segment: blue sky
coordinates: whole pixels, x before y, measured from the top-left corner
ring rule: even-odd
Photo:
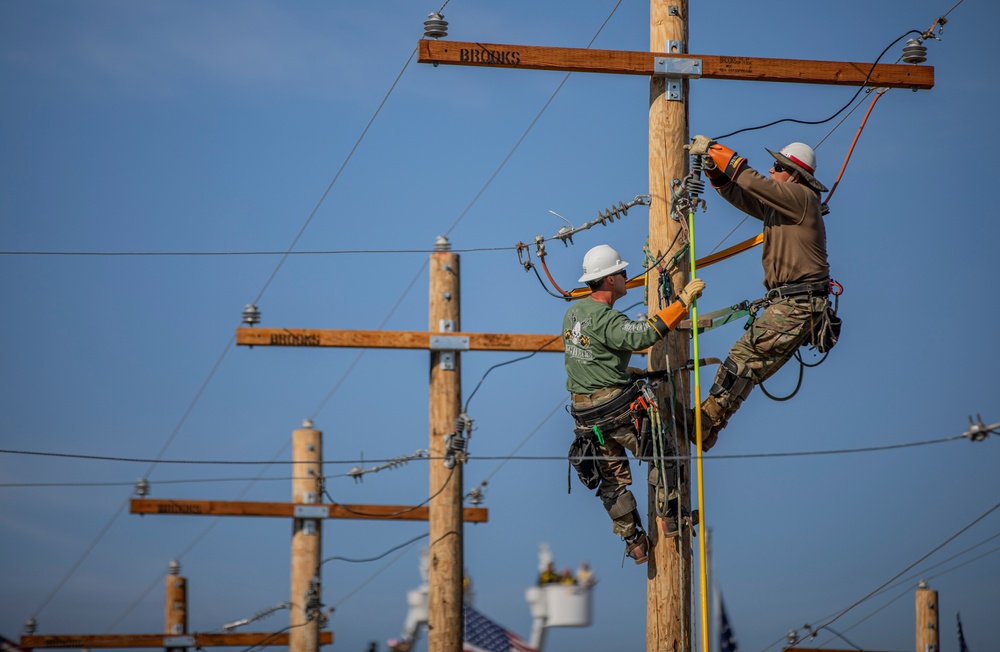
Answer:
[[[375,3],[2,0],[0,4],[0,204],[6,252],[285,252],[336,178],[296,245],[296,251],[427,250],[446,231],[456,249],[508,248],[462,254],[462,327],[471,332],[555,333],[565,308],[526,274],[510,247],[561,227],[551,210],[580,225],[608,206],[647,192],[647,78],[573,74],[502,168],[501,164],[563,80],[564,73],[408,64],[432,5],[390,0]],[[995,246],[1000,238],[990,162],[1000,139],[993,54],[996,3],[966,0],[951,12],[941,40],[927,43],[937,85],[930,92],[891,91],[875,106],[826,219],[833,276],[842,283],[843,340],[791,401],[776,404],[756,390],[705,462],[706,508],[715,572],[742,650],[773,650],[784,635],[847,608],[961,531],[998,503],[997,437],[837,455],[776,455],[911,444],[955,438],[978,412],[987,424],[1000,421]],[[287,501],[291,432],[310,417],[325,436],[328,484],[338,503],[409,504],[427,497],[427,461],[368,475],[362,484],[343,476],[359,459],[384,460],[427,448],[426,352],[232,347],[243,306],[258,298],[266,327],[423,330],[427,327],[426,253],[291,255],[272,279],[279,256],[0,256],[4,318],[0,343],[0,437],[6,450],[166,460],[272,460],[274,467],[159,463],[149,474],[153,497]],[[209,631],[288,599],[289,524],[277,520],[120,516],[74,570],[150,464],[41,457],[0,453],[0,634],[13,638],[34,614],[43,633],[157,632],[163,628],[162,575],[178,556],[189,582],[191,630]],[[563,456],[570,440],[561,357],[541,354],[490,373],[468,408],[477,430],[466,470],[467,489],[486,479],[490,523],[466,527],[466,560],[481,612],[526,637],[531,627],[523,592],[534,580],[538,543],[548,542],[560,567],[589,560],[598,577],[593,627],[551,631],[547,650],[641,649],[645,639],[645,573],[621,564],[621,546],[598,502],[579,485],[567,496]],[[832,3],[691,3],[691,53],[870,62],[907,29],[924,30],[955,3],[926,0]],[[972,650],[1000,648],[994,610],[1000,593],[999,509],[830,626],[864,649],[912,650],[914,635],[913,589],[922,577],[940,592],[942,651],[954,650],[957,611]],[[326,563],[323,594],[339,649],[354,650],[399,634],[406,612],[405,592],[419,584],[417,544],[394,563]],[[452,0],[444,9],[453,40],[586,47],[617,3]],[[704,80],[691,83],[690,133],[721,134],[787,117],[820,121],[847,103],[854,88]],[[766,152],[795,139],[818,145],[819,178],[832,185],[868,101],[839,127],[783,124],[726,140],[760,170],[770,163]],[[636,207],[624,220],[549,246],[549,264],[562,286],[573,286],[585,250],[606,241],[639,267],[649,211]],[[324,524],[324,557],[370,558],[424,533],[426,523],[344,521]],[[762,273],[756,251],[704,270],[703,311],[760,296]],[[738,212],[710,193],[696,230],[698,252],[736,243],[757,233]],[[648,50],[648,2],[624,0],[593,43],[601,49]],[[465,398],[489,367],[517,356],[471,352],[462,359]],[[721,358],[742,331],[734,324],[702,337],[702,354]],[[766,385],[774,395],[792,391],[797,374],[789,366]],[[397,77],[398,81],[348,163],[343,164]],[[258,631],[284,627],[281,613],[259,623]],[[827,631],[812,643],[847,647]],[[641,301],[634,291],[618,307]]]

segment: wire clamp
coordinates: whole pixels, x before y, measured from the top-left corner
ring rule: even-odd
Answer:
[[[988,426],[984,423],[980,415],[977,413],[975,422],[970,414],[970,428],[962,436],[967,438],[973,442],[977,442],[985,440],[991,434],[996,434],[996,430],[1000,428],[1000,423],[995,424]]]

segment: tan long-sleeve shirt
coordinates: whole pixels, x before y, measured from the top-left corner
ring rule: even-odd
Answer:
[[[721,196],[737,208],[762,221],[764,238],[762,257],[765,287],[769,289],[785,284],[794,283],[822,282],[829,278],[825,224],[822,217],[819,193],[804,184],[774,181],[761,175],[746,164],[736,172],[735,179],[727,183],[724,178],[713,180],[713,185],[720,182],[725,185],[715,186]]]

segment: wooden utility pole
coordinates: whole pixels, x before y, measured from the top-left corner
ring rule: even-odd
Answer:
[[[187,580],[180,575],[180,566],[178,560],[171,560],[166,578],[165,597],[165,633],[171,637],[177,637],[187,634],[188,629],[187,606]],[[181,646],[179,647],[167,647],[167,652],[182,652],[188,648]]]
[[[672,181],[687,176],[687,158],[682,147],[688,140],[687,79],[694,77],[767,81],[924,89],[933,87],[933,68],[925,66],[816,61],[688,54],[688,0],[650,0],[650,53],[467,42],[451,42],[426,39],[419,41],[419,63],[642,75],[650,76],[649,113],[649,193],[651,197],[648,246],[651,255],[668,261],[679,247],[670,245],[679,227],[669,216]],[[648,567],[647,606],[647,650],[674,652],[693,649],[691,630],[691,583],[692,573],[691,528],[682,528],[682,536],[664,539],[660,523],[652,523],[654,512],[650,509],[651,560]],[[688,362],[687,334],[673,333],[652,348],[648,363],[652,369],[679,368]],[[663,307],[658,297],[659,279],[657,270],[652,270],[648,287],[648,311],[651,315]],[[671,270],[671,288],[680,289],[689,280],[684,265]],[[681,499],[690,510],[690,471],[682,475]],[[679,374],[678,385],[687,389],[689,380],[687,372]],[[668,404],[660,397],[661,411]],[[682,441],[682,451],[688,450],[688,444]],[[707,651],[707,640],[701,642]]]
[[[671,181],[686,176],[686,157],[678,155],[688,138],[687,80],[660,75],[650,77],[648,150],[649,162],[649,253],[655,259],[670,260],[685,243],[676,235],[681,225],[670,217]],[[648,565],[646,649],[652,651],[672,651],[691,650],[691,527],[681,527],[678,537],[662,538],[663,526],[652,508],[648,512],[651,553]],[[650,0],[650,51],[686,54],[688,39],[688,0]],[[665,370],[669,359],[673,368],[681,368],[688,359],[688,334],[674,332],[653,346],[648,362],[650,369]],[[658,291],[660,280],[658,270],[652,269],[647,289],[648,313],[652,315],[662,309]],[[686,510],[690,509],[690,475],[678,463],[680,499]],[[683,288],[687,280],[686,265],[678,265],[671,270],[671,288]],[[687,372],[678,374],[680,407],[687,406]],[[680,455],[690,450],[684,433],[678,432]],[[662,392],[658,401],[661,408],[669,405],[669,396]],[[663,302],[669,302],[674,298],[668,295]],[[655,495],[649,502],[654,507]]]
[[[464,448],[453,445],[464,440],[464,422],[457,423],[461,409],[460,353],[456,350],[432,350],[430,357],[429,418],[430,484],[430,533],[428,587],[428,649],[437,652],[461,652],[463,641],[463,524],[461,510],[463,490],[463,466]],[[438,337],[446,338],[460,331],[460,303],[459,256],[451,251],[447,238],[438,238],[430,263],[429,331],[442,334]]]
[[[321,583],[320,578],[320,560],[322,548],[322,526],[320,510],[313,514],[307,512],[293,519],[291,553],[291,574],[289,652],[317,652],[319,648]],[[322,480],[322,433],[312,427],[312,421],[306,420],[301,429],[293,431],[293,466],[295,470],[293,482],[292,501],[307,510],[321,502],[320,487]]]
[[[916,652],[939,652],[939,623],[938,592],[929,588],[928,583],[922,579],[915,594],[916,620]]]
[[[171,635],[187,634],[188,629],[187,606],[187,579],[180,575],[180,566],[178,561],[171,560],[166,580],[165,603],[165,620],[166,626],[165,633]]]

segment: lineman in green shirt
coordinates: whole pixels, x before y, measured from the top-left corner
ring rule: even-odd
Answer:
[[[593,291],[590,296],[574,303],[566,312],[563,323],[567,387],[572,397],[572,410],[578,433],[601,430],[597,446],[598,454],[605,457],[597,463],[600,478],[597,493],[613,522],[613,531],[626,541],[626,554],[638,564],[646,563],[648,556],[648,540],[642,526],[635,499],[628,488],[632,481],[626,449],[639,456],[639,442],[630,407],[640,391],[629,372],[628,363],[633,352],[649,347],[677,326],[687,313],[690,303],[700,295],[705,286],[701,279],[692,279],[680,293],[676,301],[648,320],[635,322],[613,308],[614,303],[626,294],[627,264],[609,245],[598,245],[584,256],[582,281]],[[596,428],[595,424],[605,425],[603,429]]]

